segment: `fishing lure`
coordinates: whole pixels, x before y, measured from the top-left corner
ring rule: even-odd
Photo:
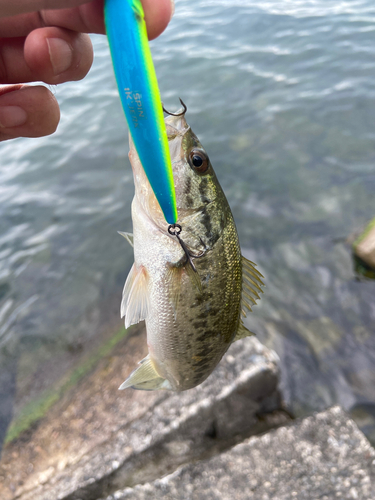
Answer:
[[[170,224],[175,224],[177,220],[176,199],[168,141],[159,89],[149,46],[142,4],[140,0],[105,0],[105,21],[114,70],[121,100],[131,135],[141,163],[165,217],[166,221]]]

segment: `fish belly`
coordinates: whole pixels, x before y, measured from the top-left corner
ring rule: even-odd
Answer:
[[[179,297],[175,305],[171,299],[171,283],[170,262],[165,261],[157,270],[154,262],[149,308],[149,313],[146,319],[147,335],[150,356],[159,374],[169,381],[174,390],[181,391],[197,386],[209,376],[229,347],[237,331],[240,319],[241,285],[241,265],[238,239],[228,239],[232,232],[229,227],[208,254],[194,261],[202,286],[200,290],[185,270],[180,274]]]

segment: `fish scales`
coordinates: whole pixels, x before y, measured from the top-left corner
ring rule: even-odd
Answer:
[[[242,299],[243,275],[247,268],[243,264],[238,237],[232,213],[206,153],[183,116],[168,116],[166,123],[172,162],[178,211],[178,223],[182,228],[180,236],[186,247],[186,252],[175,236],[169,233],[167,225],[146,177],[134,148],[131,143],[130,157],[135,181],[135,195],[132,205],[134,256],[135,262],[125,285],[122,306],[126,327],[145,318],[149,354],[120,388],[130,387],[149,390],[158,389],[185,390],[199,385],[210,375],[232,342],[237,338],[250,334],[242,324],[241,311],[245,306]],[[259,274],[248,261],[249,270],[253,270],[252,279]],[[193,264],[188,261],[187,252]]]

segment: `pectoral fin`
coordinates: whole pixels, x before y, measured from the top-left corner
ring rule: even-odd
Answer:
[[[193,285],[198,291],[202,293],[202,284],[200,278],[198,274],[191,266],[184,255],[177,263],[173,264],[169,264],[167,272],[167,278],[169,285],[169,296],[174,310],[174,314],[175,320],[177,317],[177,306],[180,298],[181,288],[181,283],[183,278],[183,274],[186,273]]]
[[[141,365],[135,370],[134,370],[121,386],[118,388],[121,390],[128,388],[143,390],[159,390],[157,389],[171,390],[172,388],[169,381],[160,376],[156,371],[152,362],[148,354],[139,364]]]
[[[234,336],[233,342],[249,336],[254,336],[255,334],[246,328],[241,319],[240,324],[235,337]]]
[[[261,279],[263,277],[259,271],[255,268],[255,264],[242,256],[242,293],[241,308],[243,316],[246,317],[246,310],[251,312],[252,308],[251,306],[256,304],[256,300],[260,299],[258,292],[264,293],[260,286],[265,286]]]
[[[180,297],[183,268],[181,266],[170,264],[167,271],[168,291],[170,300],[173,307],[175,320],[177,316],[177,308]]]
[[[124,287],[121,308],[121,317],[125,316],[125,326],[126,328],[143,320],[147,317],[148,309],[148,276],[144,266],[138,266],[134,263],[129,273]]]
[[[188,262],[185,267],[185,270],[191,281],[196,289],[197,289],[201,294],[203,290],[202,286],[201,279],[198,273]]]

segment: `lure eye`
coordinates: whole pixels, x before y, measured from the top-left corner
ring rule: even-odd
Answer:
[[[189,157],[189,162],[192,168],[199,173],[205,173],[207,170],[209,166],[209,161],[208,157],[205,152],[199,149],[194,149],[190,152]]]

